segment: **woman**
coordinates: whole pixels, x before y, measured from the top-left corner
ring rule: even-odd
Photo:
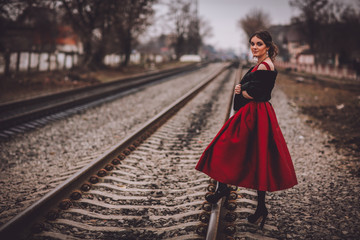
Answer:
[[[260,228],[264,226],[268,213],[265,203],[265,191],[275,191],[289,188],[297,184],[296,176],[290,155],[277,121],[274,110],[269,102],[277,74],[273,62],[277,53],[277,47],[272,41],[271,35],[266,31],[258,31],[251,36],[249,40],[253,56],[257,58],[257,65],[251,68],[235,88],[234,108],[239,111],[228,120],[210,144],[205,150],[197,164],[196,169],[203,172],[219,182],[215,193],[207,196],[206,200],[211,203],[216,203],[220,198],[229,196],[230,191],[226,184],[239,186],[258,190],[258,204],[255,213],[248,217],[248,222],[257,223],[261,221]]]

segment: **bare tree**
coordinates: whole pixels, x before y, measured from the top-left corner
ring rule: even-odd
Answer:
[[[200,47],[202,43],[204,37],[211,34],[211,27],[203,20],[198,17],[197,10],[197,5],[193,5],[194,2],[190,0],[173,0],[168,4],[169,10],[168,15],[169,21],[173,23],[173,27],[172,31],[175,37],[175,41],[173,45],[177,59],[178,59],[184,54],[197,54]]]
[[[5,63],[4,75],[9,75],[10,63],[10,50],[8,45],[6,39],[5,40],[7,34],[6,32],[10,23],[16,19],[12,19],[11,9],[17,9],[10,0],[0,0],[0,48],[0,52],[2,53]]]
[[[75,31],[79,36],[83,44],[84,50],[83,66],[92,68],[96,67],[99,63],[94,58],[94,40],[102,38],[102,33],[100,29],[104,26],[104,2],[108,1],[96,0],[61,0],[62,6],[66,12],[65,16]]]
[[[200,17],[199,20],[199,33],[202,40],[202,42],[207,38],[211,38],[213,35],[213,31],[212,27],[209,23],[209,22],[204,19]]]
[[[201,46],[202,42],[201,35],[200,37],[199,31],[200,25],[199,27],[199,22],[197,18],[194,18],[189,22],[187,38],[187,53],[192,54],[198,54],[199,47]]]
[[[4,75],[9,75],[10,61],[10,56],[11,52],[18,52],[25,51],[30,52],[34,50],[38,50],[51,51],[55,49],[56,29],[56,21],[55,13],[52,9],[54,5],[53,1],[27,0],[0,0],[0,49],[5,61]],[[18,53],[17,65],[16,69],[18,70],[19,66],[19,55]]]
[[[1,0],[0,1],[0,51],[3,56],[5,63],[4,75],[9,75],[10,71],[10,51],[12,51],[13,46],[12,41],[9,41],[8,36],[8,32],[10,25],[14,25],[19,15],[28,7],[28,3],[24,1]]]
[[[190,12],[191,3],[190,1],[180,0],[173,0],[169,5],[169,14],[170,20],[174,23],[174,27],[175,26],[173,31],[175,35],[175,40],[174,45],[175,53],[178,60],[186,51],[186,41],[188,32],[188,28],[191,17]]]
[[[267,29],[270,25],[270,16],[266,13],[264,12],[260,9],[255,8],[250,11],[246,16],[238,21],[238,26],[243,29],[246,34],[248,38],[255,32],[262,29]]]
[[[20,14],[28,7],[35,3],[35,1],[20,0],[16,1],[12,0],[0,0],[0,18],[2,19],[6,19],[10,21],[15,21]]]
[[[341,1],[315,0],[291,0],[290,5],[300,10],[300,15],[292,19],[293,23],[301,34],[305,36],[306,42],[315,56],[315,63],[333,63],[337,62],[341,64],[348,64],[360,54],[359,48],[355,48],[352,46],[357,46],[360,40],[360,33],[354,29],[360,29],[360,9],[355,7],[354,5],[347,5]]]
[[[302,12],[299,16],[292,19],[294,23],[298,25],[299,30],[306,38],[309,45],[311,51],[315,50],[315,39],[318,38],[318,34],[320,30],[321,22],[322,17],[323,19],[323,12],[325,8],[328,3],[328,0],[290,0],[290,6],[297,8]]]
[[[122,51],[125,55],[125,59],[122,66],[125,66],[129,63],[131,51],[132,51],[137,39],[145,30],[151,23],[151,18],[154,14],[153,5],[157,0],[124,0],[120,1],[116,0],[114,2],[116,11],[113,15],[113,25],[115,33],[118,39],[121,46]]]
[[[138,37],[146,28],[151,22],[151,17],[153,14],[152,4],[157,0],[109,0],[105,1],[101,0],[61,0],[63,6],[66,11],[66,15],[70,21],[74,29],[79,35],[84,46],[84,61],[85,65],[94,68],[102,65],[105,54],[110,50],[119,53],[125,54],[124,67],[128,64],[133,47]]]

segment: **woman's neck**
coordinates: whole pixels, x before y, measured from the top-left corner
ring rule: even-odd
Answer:
[[[266,55],[262,55],[264,56],[258,57],[258,62],[257,63],[259,64],[265,60],[268,56]]]

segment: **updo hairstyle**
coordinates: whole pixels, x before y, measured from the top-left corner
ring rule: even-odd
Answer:
[[[268,54],[268,55],[273,62],[278,54],[278,49],[274,42],[273,43],[272,38],[269,32],[268,31],[260,30],[261,31],[256,31],[249,39],[249,43],[251,43],[251,39],[255,36],[259,38],[265,43],[266,47],[269,47]]]

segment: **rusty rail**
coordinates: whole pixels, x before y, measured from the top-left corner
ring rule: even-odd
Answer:
[[[225,198],[222,198],[217,204],[213,204],[212,207],[209,222],[206,236],[206,240],[217,240],[225,239],[225,237],[223,231],[221,231],[223,227],[220,219],[222,215],[223,207],[225,203]],[[228,116],[225,121],[229,118],[234,114],[233,105],[233,94],[231,94],[231,95],[228,106],[228,111],[226,116]],[[242,75],[242,66],[240,63],[239,66],[236,72],[234,82],[234,86],[240,82],[240,79]]]
[[[190,91],[144,124],[136,131],[124,139],[118,144],[75,174],[63,183],[40,199],[34,204],[16,216],[0,228],[0,239],[24,239],[31,231],[38,231],[41,227],[41,223],[46,217],[50,218],[58,212],[57,206],[65,209],[67,205],[71,205],[71,201],[79,199],[82,193],[92,188],[90,183],[96,182],[96,178],[101,177],[106,175],[108,169],[120,162],[123,156],[130,154],[140,142],[144,141],[147,137],[163,124],[166,120],[178,111],[189,101],[194,97],[213,80],[232,65],[227,63],[218,71],[205,78],[204,80]]]

